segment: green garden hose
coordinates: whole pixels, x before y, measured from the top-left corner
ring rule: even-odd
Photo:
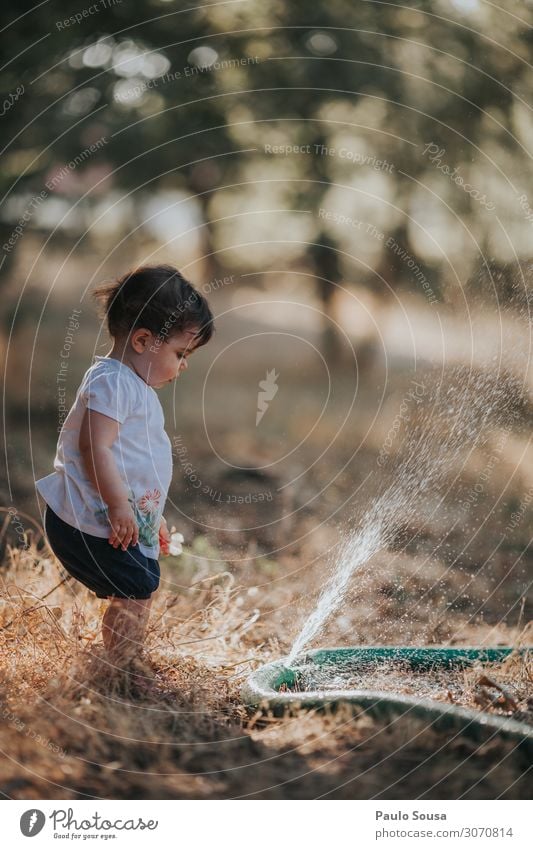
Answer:
[[[414,670],[423,672],[438,668],[465,668],[477,663],[501,662],[514,652],[524,656],[531,650],[506,648],[442,647],[428,648],[385,646],[381,647],[358,647],[321,649],[310,651],[301,656],[288,668],[281,659],[257,669],[247,680],[241,694],[244,702],[250,706],[281,715],[291,708],[322,708],[347,703],[381,721],[396,720],[406,716],[420,718],[436,730],[457,733],[480,743],[496,735],[512,741],[526,751],[529,757],[533,755],[533,728],[508,716],[490,714],[428,699],[399,695],[383,691],[357,690],[318,690],[303,692],[292,692],[281,689],[294,687],[300,669],[314,666],[323,671],[325,667],[332,667],[338,671],[348,667],[352,670],[398,661]]]

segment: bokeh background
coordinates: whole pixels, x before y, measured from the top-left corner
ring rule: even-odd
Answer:
[[[207,295],[217,319],[215,339],[192,357],[180,382],[160,392],[176,466],[166,516],[185,535],[185,554],[164,563],[164,588],[179,595],[192,583],[225,572],[240,589],[236,599],[253,646],[252,664],[288,651],[334,568],[337,546],[362,519],[371,499],[395,482],[417,420],[416,386],[452,399],[424,420],[426,441],[435,457],[458,421],[461,435],[429,488],[420,481],[420,510],[395,510],[386,547],[377,553],[364,576],[354,574],[345,600],[317,639],[316,645],[368,642],[510,643],[531,618],[530,582],[533,493],[531,334],[533,235],[531,3],[510,1],[501,6],[480,0],[428,0],[407,5],[362,0],[184,3],[163,0],[17,3],[6,0],[2,12],[5,45],[0,224],[1,345],[4,362],[4,474],[0,498],[6,516],[0,535],[4,556],[30,537],[45,552],[34,480],[52,471],[58,428],[94,355],[107,353],[111,345],[90,298],[91,286],[144,263],[173,263]],[[221,662],[225,652],[218,640],[197,647],[203,662]],[[59,578],[58,565],[46,560],[39,573]],[[259,394],[273,396],[258,422]]]

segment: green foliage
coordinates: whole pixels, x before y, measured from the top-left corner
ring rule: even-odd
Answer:
[[[122,192],[154,192],[163,188],[178,188],[198,197],[204,219],[215,240],[218,225],[210,223],[212,202],[226,185],[248,180],[251,161],[259,178],[272,161],[262,148],[265,137],[311,147],[311,154],[290,157],[291,177],[284,186],[286,206],[310,210],[316,215],[332,185],[340,183],[364,187],[368,169],[355,170],[336,156],[316,155],[315,146],[333,147],[341,130],[378,160],[392,161],[389,231],[438,288],[442,257],[429,264],[419,257],[416,242],[417,192],[420,182],[444,179],[421,151],[428,142],[445,151],[445,162],[468,178],[474,168],[482,192],[492,171],[494,147],[513,159],[513,170],[531,173],[522,124],[531,112],[527,104],[530,29],[521,18],[483,3],[482,13],[435,0],[404,6],[348,0],[312,4],[299,0],[288,3],[211,4],[187,10],[155,0],[133,3],[110,0],[91,15],[63,0],[39,5],[6,29],[11,59],[4,73],[4,90],[11,93],[22,83],[25,92],[3,115],[5,147],[1,194],[14,198],[38,194],[54,170],[71,161],[99,137],[107,142],[90,160],[104,168],[88,195],[97,198],[111,186]],[[442,195],[468,228],[484,225],[486,213],[468,193],[449,185]],[[417,288],[406,266],[384,255],[376,266],[385,281],[404,279]],[[20,3],[9,0],[3,7],[7,22],[20,16]],[[76,187],[59,185],[57,193],[76,194]]]

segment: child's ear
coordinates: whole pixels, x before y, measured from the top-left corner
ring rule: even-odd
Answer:
[[[130,334],[130,342],[132,347],[135,352],[141,354],[151,347],[153,335],[150,330],[143,328],[138,328]]]

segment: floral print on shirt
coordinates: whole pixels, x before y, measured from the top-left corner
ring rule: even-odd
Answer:
[[[157,489],[147,490],[137,500],[131,490],[129,492],[128,500],[132,507],[139,530],[139,541],[150,547],[157,547],[159,544],[159,530],[161,522],[162,511],[159,506],[161,497],[161,492]],[[106,507],[95,511],[95,515],[99,518],[104,517],[108,520],[107,514],[109,509]]]

